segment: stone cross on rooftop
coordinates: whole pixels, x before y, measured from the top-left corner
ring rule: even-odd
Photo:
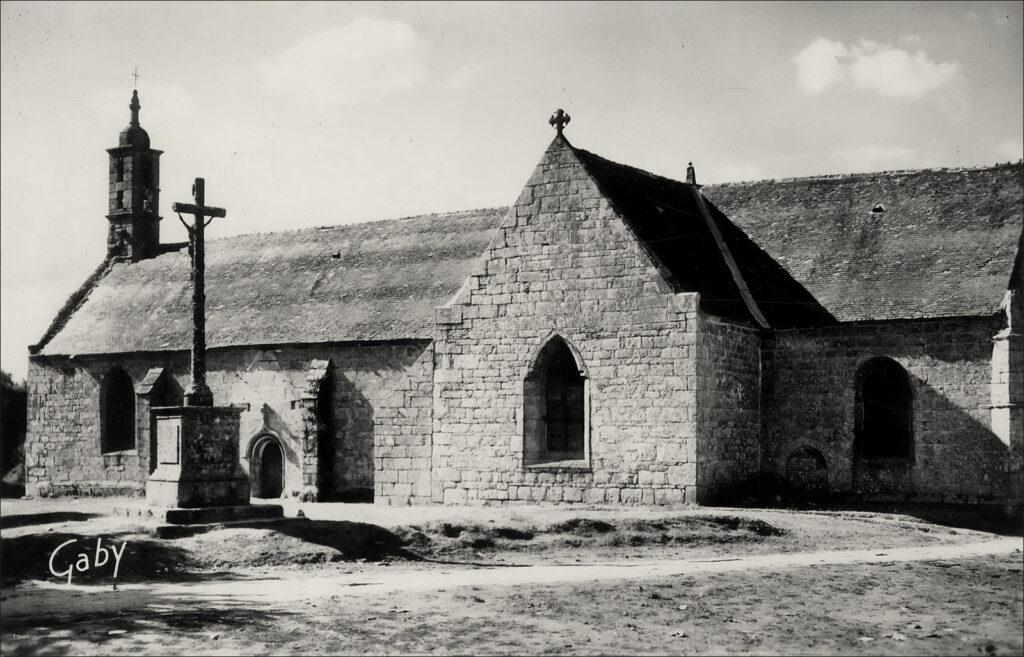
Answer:
[[[562,135],[565,124],[566,125],[570,122],[571,118],[563,109],[557,109],[555,113],[549,118],[549,124],[555,127],[557,131],[557,135]]]

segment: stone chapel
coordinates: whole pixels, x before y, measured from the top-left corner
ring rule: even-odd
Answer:
[[[256,497],[372,501],[385,504],[564,502],[643,504],[714,503],[760,476],[773,475],[813,492],[849,492],[867,499],[1020,504],[1024,439],[1024,310],[1022,306],[1023,164],[841,175],[701,186],[691,166],[682,182],[616,163],[571,144],[562,131],[568,117],[558,113],[553,138],[511,206],[215,239],[207,243],[207,381],[218,403],[242,409],[238,457]],[[138,95],[132,95],[130,123],[109,153],[107,257],[69,299],[29,354],[28,494],[141,494],[156,463],[153,408],[179,405],[187,379],[191,323],[188,245],[160,242],[159,152],[140,123]]]

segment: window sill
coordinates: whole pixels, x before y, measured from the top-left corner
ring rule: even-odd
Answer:
[[[527,464],[525,467],[526,471],[531,472],[575,473],[589,473],[593,471],[591,465],[588,461],[581,459],[574,459],[572,460],[562,460],[538,463]]]
[[[123,466],[130,460],[138,457],[138,451],[133,449],[134,450],[127,450],[108,452],[102,453],[103,462],[105,467],[118,466]]]

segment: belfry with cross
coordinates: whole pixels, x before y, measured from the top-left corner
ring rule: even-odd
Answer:
[[[118,146],[107,150],[109,157],[108,188],[108,229],[107,250],[110,257],[132,261],[136,261],[157,255],[160,243],[159,188],[160,171],[159,160],[162,151],[151,148],[149,134],[141,127],[139,116],[141,106],[137,90],[133,90],[130,106],[130,124],[120,132]]]

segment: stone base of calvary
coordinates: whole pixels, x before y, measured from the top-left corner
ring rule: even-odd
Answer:
[[[239,505],[248,505],[250,496],[250,480],[240,466],[238,450],[240,410],[233,407],[185,407],[157,408],[157,468],[149,477],[146,488],[147,501],[153,506],[186,508]]]
[[[190,524],[283,516],[282,507],[274,505],[249,506],[250,481],[239,462],[239,431],[240,409],[214,406],[212,394],[205,381],[205,291],[204,278],[205,258],[204,227],[211,218],[227,216],[225,209],[204,206],[204,179],[197,178],[193,187],[195,204],[174,203],[172,207],[175,212],[192,214],[196,218],[191,225],[181,220],[189,233],[192,258],[193,306],[193,341],[191,353],[191,381],[181,407],[156,408],[157,467],[147,480],[146,497],[151,506],[168,508],[163,518],[170,524]]]

